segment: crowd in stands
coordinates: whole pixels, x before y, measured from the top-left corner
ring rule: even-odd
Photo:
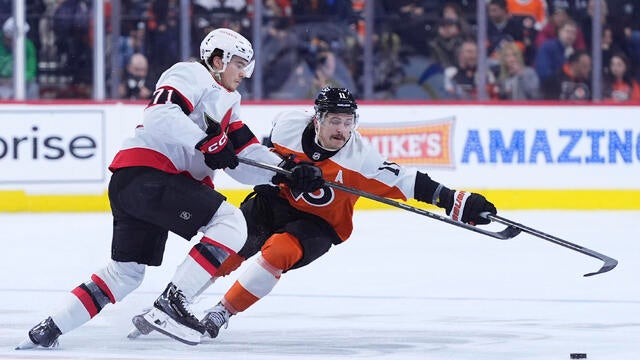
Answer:
[[[373,99],[450,100],[473,100],[478,98],[478,74],[486,74],[486,95],[494,100],[554,100],[589,101],[593,98],[592,77],[596,71],[602,74],[602,98],[608,101],[640,101],[640,0],[487,0],[487,13],[486,71],[479,72],[477,0],[376,0],[374,6],[372,74],[364,74],[365,0],[264,0],[261,39],[253,39],[254,0],[191,0],[190,5],[191,55],[197,59],[200,40],[215,27],[227,27],[242,33],[254,43],[261,41],[259,57],[263,70],[262,88],[264,99],[312,99],[319,89],[327,85],[347,87],[358,97],[364,96],[365,77],[373,82]],[[91,98],[93,44],[91,0],[27,0],[27,98]],[[121,69],[121,83],[115,97],[134,100],[149,98],[162,71],[180,60],[180,0],[121,0],[121,36],[117,43],[107,45],[107,68]],[[12,98],[12,39],[15,27],[10,12],[0,12],[3,40],[0,44],[0,99]],[[592,48],[593,40],[592,22],[596,1],[601,1],[601,42],[602,68],[593,70]],[[110,33],[111,3],[105,3],[106,32]],[[252,78],[239,89],[251,100]],[[0,0],[0,9],[11,9],[12,0]],[[116,51],[118,64],[112,64],[110,53]]]

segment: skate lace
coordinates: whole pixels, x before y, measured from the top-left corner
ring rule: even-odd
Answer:
[[[179,290],[178,289],[175,295],[177,299],[177,302],[181,312],[186,316],[191,317],[197,320],[197,318],[191,310],[190,305],[183,293]]]
[[[224,307],[220,305],[216,305],[215,307],[211,309],[207,316],[210,320],[212,322],[220,329],[223,325],[225,329],[229,326],[228,325],[231,314]]]

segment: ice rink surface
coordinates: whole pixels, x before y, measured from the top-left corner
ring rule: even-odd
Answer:
[[[640,360],[640,244],[637,211],[614,212],[522,211],[501,212],[506,217],[620,260],[616,270],[587,279],[581,275],[598,270],[603,262],[524,233],[507,242],[490,238],[401,210],[357,211],[353,237],[307,267],[285,274],[273,292],[246,312],[232,318],[228,329],[223,329],[219,337],[192,347],[155,334],[132,341],[126,338],[132,316],[151,304],[167,283],[192,244],[172,235],[169,239],[162,268],[149,268],[143,285],[122,302],[108,307],[89,323],[61,337],[59,349],[13,351],[31,327],[57,308],[63,296],[109,260],[112,217],[107,213],[79,214],[0,214],[0,359],[225,359],[428,359],[432,360],[569,359],[569,353],[587,353],[588,360]],[[200,312],[215,304],[243,268],[213,285],[194,306]]]

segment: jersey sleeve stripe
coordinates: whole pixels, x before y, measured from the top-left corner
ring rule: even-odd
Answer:
[[[162,86],[155,90],[151,99],[147,107],[158,105],[167,104],[174,104],[178,105],[185,114],[188,115],[194,110],[194,107],[187,97],[186,97],[178,90],[173,87],[169,86]]]
[[[236,153],[240,152],[245,148],[250,145],[259,143],[258,139],[257,139],[253,133],[248,127],[247,125],[240,122],[235,122],[230,125],[229,130],[228,136],[234,148]],[[238,128],[236,124],[240,124]]]

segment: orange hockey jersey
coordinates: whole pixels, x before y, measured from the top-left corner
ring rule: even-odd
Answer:
[[[525,16],[530,16],[534,18],[536,22],[535,28],[540,31],[547,22],[548,18],[548,10],[547,4],[545,0],[507,0],[507,6],[509,13],[514,15]]]
[[[343,148],[336,152],[327,151],[315,146],[317,151],[308,156],[303,149],[303,142],[313,142],[314,133],[313,128],[308,127],[313,115],[311,111],[290,111],[281,114],[275,118],[271,136],[271,140],[277,153],[284,157],[293,154],[301,161],[312,161],[321,168],[325,179],[334,182],[370,193],[389,198],[406,200],[413,197],[417,170],[413,168],[405,168],[387,160],[376,149],[369,145],[357,131],[353,131],[352,135]],[[352,218],[355,204],[359,196],[325,186],[314,193],[294,193],[285,185],[281,185],[280,195],[288,200],[291,205],[300,210],[320,216],[332,226],[343,241],[349,238],[353,229]]]

